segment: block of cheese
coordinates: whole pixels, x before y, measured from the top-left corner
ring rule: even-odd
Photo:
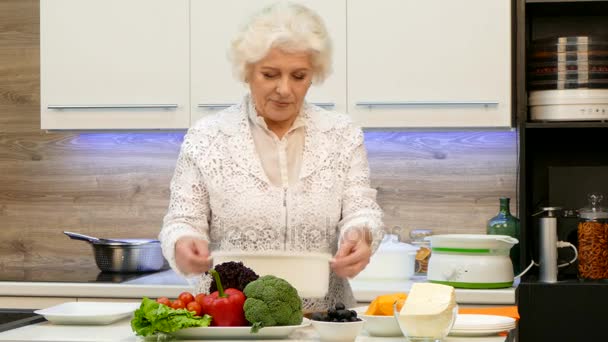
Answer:
[[[451,286],[429,283],[414,283],[401,310],[399,316],[399,323],[404,333],[409,337],[430,337],[440,339],[444,338],[449,332],[454,322],[457,311],[454,288]]]

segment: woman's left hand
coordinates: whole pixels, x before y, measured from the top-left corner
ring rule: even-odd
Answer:
[[[355,276],[365,268],[369,262],[372,254],[371,245],[371,241],[368,229],[352,229],[347,231],[342,240],[340,247],[331,263],[331,268],[339,277],[346,278],[351,278]]]

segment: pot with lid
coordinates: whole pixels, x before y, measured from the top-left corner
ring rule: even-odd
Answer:
[[[504,235],[467,234],[448,234],[444,235],[435,235],[427,238],[431,243],[432,252],[429,263],[427,277],[428,281],[452,286],[458,288],[483,289],[511,287],[514,281],[513,265],[509,256],[511,248],[519,242],[517,239]]]
[[[356,276],[355,280],[408,280],[414,273],[414,267],[417,248],[406,243],[400,242],[397,235],[393,234],[386,234],[383,239],[377,250],[372,256],[369,263],[364,270]]]

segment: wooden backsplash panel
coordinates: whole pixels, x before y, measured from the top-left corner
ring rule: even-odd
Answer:
[[[486,221],[496,213],[498,208],[498,197],[504,196],[515,198],[516,182],[516,132],[464,132],[367,132],[366,137],[373,185],[378,191],[379,202],[385,212],[387,229],[406,234],[412,229],[421,228],[433,229],[436,233],[484,233]]]
[[[48,133],[40,131],[38,0],[2,0],[0,4],[0,234],[0,270],[8,265],[95,268],[91,249],[86,243],[68,239],[61,231],[67,230],[108,237],[156,237],[169,199],[169,185],[183,133]],[[516,197],[516,137],[514,132],[366,132],[366,141],[372,174],[372,185],[378,189],[378,200],[385,211],[387,228],[406,235],[411,228],[432,228],[436,233],[455,232],[483,233],[486,220],[497,212],[499,196]]]

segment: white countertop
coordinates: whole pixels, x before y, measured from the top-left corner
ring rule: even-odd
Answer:
[[[46,322],[19,328],[0,333],[0,341],[11,341],[15,342],[26,341],[38,341],[53,342],[57,341],[99,342],[103,341],[114,342],[130,342],[143,341],[144,339],[136,336],[131,329],[129,319],[125,319],[110,325],[98,326],[84,326],[56,325]],[[289,337],[290,341],[298,340],[301,341],[318,341],[319,337],[313,327],[307,327],[294,331]],[[443,342],[457,342],[461,341],[476,342],[504,342],[507,337],[495,336],[488,337],[448,337]],[[366,336],[364,332],[356,338],[356,342],[404,342],[403,337],[399,338],[374,337]]]
[[[168,270],[121,283],[78,283],[56,282],[0,282],[0,296],[58,297],[64,297],[133,298],[140,299],[144,296],[152,298],[163,296],[176,297],[183,291],[193,291],[194,287],[185,279]],[[351,280],[351,286],[358,302],[369,302],[379,295],[395,292],[408,292],[414,282],[426,281],[424,277],[414,277],[409,280]],[[479,290],[461,289],[456,289],[456,301],[461,304],[492,304],[515,305],[515,287],[503,289],[483,289]]]

